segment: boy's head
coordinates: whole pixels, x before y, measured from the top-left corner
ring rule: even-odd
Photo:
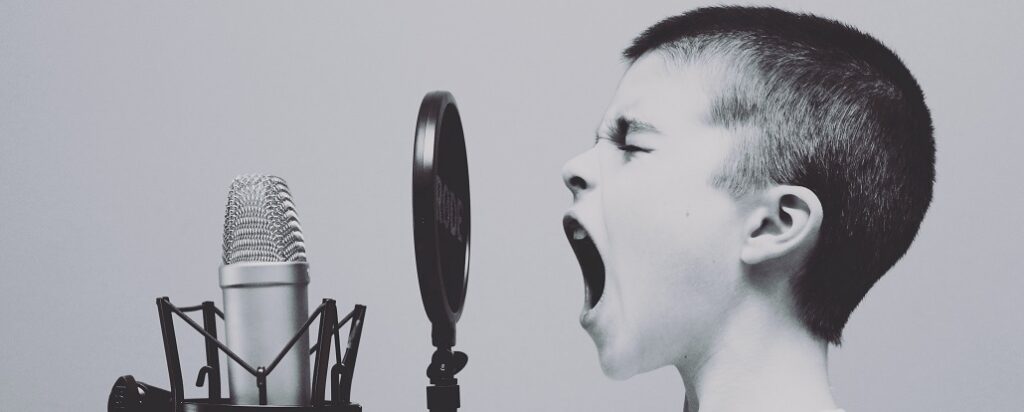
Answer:
[[[717,7],[700,9],[664,20],[642,33],[624,53],[630,64],[599,130],[595,146],[567,163],[563,177],[575,196],[566,227],[583,268],[589,294],[582,322],[597,344],[605,371],[620,378],[669,364],[697,363],[718,345],[735,314],[756,307],[776,307],[817,339],[837,344],[849,315],[870,288],[907,250],[930,203],[934,176],[934,146],[930,116],[919,86],[895,54],[871,37],[835,21],[768,8]]]

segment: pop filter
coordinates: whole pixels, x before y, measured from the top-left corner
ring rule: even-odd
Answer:
[[[470,251],[470,193],[464,134],[459,113],[453,96],[444,90],[427,93],[421,104],[416,127],[413,166],[413,204],[415,249],[420,291],[425,310],[432,324],[432,343],[437,348],[451,348],[455,343],[455,326],[461,315],[467,286]]]
[[[427,407],[432,412],[455,412],[460,405],[459,386],[455,375],[466,366],[469,357],[464,353],[451,350],[455,343],[456,324],[462,314],[467,285],[470,250],[470,194],[464,134],[459,113],[453,96],[448,92],[436,91],[427,94],[422,101],[418,116],[415,137],[413,167],[413,200],[414,238],[419,285],[425,310],[432,324],[432,343],[436,348],[426,372],[431,384],[427,389]]]

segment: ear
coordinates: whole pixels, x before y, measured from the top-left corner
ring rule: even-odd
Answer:
[[[755,265],[789,256],[798,257],[813,247],[817,240],[823,216],[822,206],[817,196],[810,190],[804,187],[782,185],[769,188],[754,196],[750,216],[746,223],[744,244],[741,251],[741,261],[748,265]]]

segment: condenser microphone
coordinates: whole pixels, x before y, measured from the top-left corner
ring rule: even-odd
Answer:
[[[303,326],[309,314],[307,288],[309,282],[308,267],[301,230],[286,182],[279,177],[264,175],[245,175],[235,178],[230,187],[225,216],[223,244],[223,264],[220,268],[219,281],[222,289],[227,345],[250,365],[269,365]],[[309,341],[308,332],[298,340],[276,366],[266,382],[267,405],[304,405],[310,402]],[[259,394],[256,377],[237,362],[228,360],[228,375],[231,404],[259,405]]]

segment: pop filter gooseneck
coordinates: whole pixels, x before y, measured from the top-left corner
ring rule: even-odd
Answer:
[[[465,354],[451,349],[455,344],[456,324],[462,313],[468,279],[468,266],[470,254],[470,193],[464,134],[458,110],[453,95],[444,91],[435,91],[427,94],[422,101],[416,125],[413,166],[413,206],[415,251],[420,289],[425,311],[432,324],[432,344],[436,348],[427,372],[431,385],[427,387],[427,404],[430,412],[455,412],[460,405],[459,388],[455,375],[466,366],[468,358]]]

